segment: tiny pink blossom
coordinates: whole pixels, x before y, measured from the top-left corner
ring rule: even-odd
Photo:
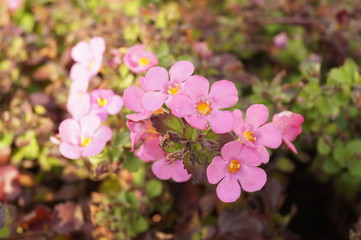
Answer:
[[[216,191],[219,199],[224,202],[234,202],[241,196],[241,188],[248,192],[252,192],[260,190],[265,185],[267,178],[267,176],[264,170],[258,167],[262,162],[260,153],[253,148],[243,144],[238,141],[233,141],[224,145],[221,151],[221,156],[215,157],[207,169],[207,177],[210,184],[218,184]]]
[[[207,128],[209,122],[211,129],[216,133],[225,133],[233,129],[234,117],[232,111],[221,111],[220,109],[232,107],[238,100],[238,93],[234,83],[227,80],[218,81],[212,85],[210,92],[209,91],[209,81],[205,78],[198,75],[190,77],[185,84],[183,93],[176,96],[174,98],[171,109],[173,114],[178,117],[184,117],[185,119],[192,127],[203,130]]]
[[[62,122],[59,127],[59,134],[62,141],[59,148],[61,154],[65,157],[72,159],[77,159],[81,157],[90,157],[100,153],[106,145],[106,142],[110,140],[112,136],[112,130],[107,126],[101,126],[101,120],[98,116],[94,115],[88,115],[83,117],[78,120],[72,119],[67,119]]]
[[[141,73],[146,71],[152,67],[158,65],[158,61],[157,56],[153,53],[146,50],[145,49],[145,45],[141,44],[139,44],[130,48],[124,57],[123,60],[126,65],[132,72],[137,73]]]
[[[273,116],[273,123],[280,131],[282,135],[283,140],[286,144],[293,152],[297,154],[297,150],[293,144],[292,145],[292,141],[294,141],[298,135],[302,133],[302,126],[301,126],[304,121],[304,119],[302,115],[288,111],[284,111]]]
[[[90,94],[91,102],[91,108],[90,113],[98,115],[101,119],[103,121],[106,119],[108,114],[113,115],[117,114],[122,109],[123,105],[123,100],[120,96],[115,94],[113,90],[109,89],[95,89],[97,90],[93,90]]]
[[[274,46],[280,49],[285,49],[287,47],[288,43],[288,37],[286,33],[284,32],[282,32],[278,34],[274,37],[273,42],[274,42]]]
[[[18,181],[19,181],[20,174],[16,166],[12,165],[9,165],[5,166],[0,166],[0,200],[12,200],[16,198],[20,193],[21,189]]]
[[[168,107],[171,107],[172,101],[174,96],[179,95],[182,91],[183,86],[185,81],[193,74],[194,68],[193,64],[188,61],[179,61],[172,66],[169,71],[169,76],[167,70],[162,67],[153,67],[146,73],[145,77],[141,77],[141,82],[143,89],[147,91],[142,100],[145,108],[150,111],[154,111],[162,107],[165,102]]]
[[[191,176],[187,171],[185,168],[182,160],[177,160],[173,161],[169,160],[167,156],[155,162],[154,162],[152,166],[152,170],[155,176],[160,179],[165,180],[167,180],[171,178],[176,182],[184,182],[188,181],[191,177]]]
[[[6,0],[6,3],[9,10],[14,11],[15,11],[21,7],[23,3],[23,0]]]
[[[95,76],[99,71],[101,67],[103,59],[103,55],[105,51],[105,42],[103,38],[99,37],[93,37],[89,42],[83,41],[78,43],[73,47],[71,51],[71,55],[73,59],[76,63],[72,67],[70,71],[70,78],[74,81],[80,81],[87,84],[91,77]]]
[[[207,42],[201,41],[197,42],[193,45],[193,50],[194,50],[196,54],[205,59],[209,59],[213,54],[213,53],[209,48]]]
[[[131,86],[126,89],[125,90],[123,96],[123,101],[125,106],[136,113],[126,115],[126,118],[133,121],[138,121],[142,120],[147,119],[153,114],[153,111],[148,111],[150,110],[145,109],[143,104],[142,99],[145,94],[145,92],[140,88],[135,86]]]
[[[257,149],[261,153],[264,164],[269,161],[269,154],[265,146],[271,148],[277,148],[281,145],[282,141],[282,137],[280,131],[271,123],[266,123],[269,116],[269,112],[267,107],[262,104],[254,104],[247,109],[246,113],[245,122],[243,119],[242,112],[235,108],[234,112],[235,121],[233,129],[240,141],[249,146]]]

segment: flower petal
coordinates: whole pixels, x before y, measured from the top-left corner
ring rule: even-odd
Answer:
[[[189,77],[185,84],[185,91],[191,99],[195,100],[199,100],[200,98],[205,97],[208,95],[209,87],[209,80],[199,75],[195,75],[190,77]]]
[[[93,136],[94,140],[99,141],[105,142],[109,141],[112,137],[113,133],[110,127],[106,126],[100,126],[96,131]]]
[[[187,115],[189,115],[195,112],[195,108],[193,102],[187,95],[179,94],[180,95],[176,95],[173,99],[171,107],[172,113],[177,117],[184,117]]]
[[[169,83],[168,77],[168,73],[166,69],[162,67],[153,67],[149,69],[145,76],[145,81],[144,79],[143,84],[147,90],[154,91],[163,90],[165,84]]]
[[[232,130],[234,125],[234,116],[232,112],[230,111],[223,111],[215,110],[215,111],[214,115],[208,118],[211,128],[214,132],[219,134],[226,133]]]
[[[154,138],[152,139],[147,141],[142,144],[135,152],[136,156],[140,158],[141,160],[146,162],[158,160],[164,157],[165,157],[165,153],[160,147],[160,139],[158,138]]]
[[[193,127],[201,130],[205,130],[207,127],[208,126],[207,119],[203,117],[199,117],[195,115],[187,115],[186,114],[185,119],[189,125],[190,124]]]
[[[262,157],[261,153],[256,150],[258,149],[248,146],[245,145],[239,155],[237,159],[239,159],[242,166],[252,166],[250,167],[259,166],[262,162]]]
[[[139,121],[143,120],[148,119],[150,118],[153,112],[151,111],[145,111],[143,112],[131,114],[127,114],[126,117],[128,119],[134,121]]]
[[[167,161],[166,162],[165,158],[163,158],[159,160],[154,162],[152,166],[152,171],[156,177],[162,180],[166,180],[170,179],[172,174],[171,167]]]
[[[79,81],[81,82],[77,84],[82,87],[77,87],[80,88],[82,90],[86,88],[87,90],[89,82],[89,81],[92,76],[92,72],[88,69],[82,64],[76,63],[71,67],[70,72],[70,77],[72,81]]]
[[[105,43],[104,39],[101,37],[94,37],[90,40],[89,45],[89,46],[91,50],[94,55],[94,57],[97,57],[102,56],[105,51],[106,46]]]
[[[218,185],[216,190],[218,198],[222,201],[227,203],[228,202],[234,202],[240,197],[241,193],[241,188],[234,174],[227,174]]]
[[[109,100],[108,104],[106,106],[107,112],[112,115],[114,115],[118,113],[122,109],[123,105],[123,99],[118,95],[113,95]]]
[[[78,119],[88,114],[91,107],[91,103],[90,96],[88,93],[74,92],[69,95],[67,102],[67,108],[68,112],[72,115],[73,118]]]
[[[170,68],[169,73],[171,82],[175,81],[182,82],[188,78],[192,75],[194,71],[194,67],[192,63],[188,61],[178,61]]]
[[[263,163],[268,163],[270,158],[270,156],[268,150],[262,145],[258,145],[257,147],[257,151],[261,154],[261,158]]]
[[[298,153],[297,149],[296,148],[291,141],[286,138],[283,138],[283,140],[289,148],[290,150],[296,154]]]
[[[86,157],[90,157],[98,154],[101,153],[105,146],[106,142],[102,141],[93,141],[91,144],[85,147],[84,148],[84,152],[83,150],[82,156]]]
[[[216,184],[226,175],[227,171],[227,167],[228,161],[224,160],[222,157],[217,156],[213,158],[212,162],[207,168],[206,172],[207,174],[208,182],[212,184]]]
[[[209,94],[209,98],[212,99],[213,104],[216,109],[227,108],[231,107],[237,103],[238,99],[238,92],[236,87],[234,83],[230,81],[226,80],[222,80],[215,82],[212,86]]]
[[[260,168],[256,167],[243,167],[237,172],[237,176],[243,189],[248,192],[254,192],[260,190],[265,184],[267,180],[267,176],[264,170]]]
[[[246,125],[250,125],[254,128],[256,128],[265,123],[267,120],[269,116],[269,112],[267,107],[265,105],[261,104],[254,104],[249,107],[246,112],[246,119],[245,121]]]
[[[71,56],[74,61],[84,64],[88,64],[87,63],[92,60],[92,54],[89,45],[86,41],[79,41],[71,50]]]
[[[67,119],[63,121],[62,121],[59,127],[59,134],[63,142],[64,141],[75,145],[79,144],[81,136],[80,135],[80,126],[78,122],[74,119]]]
[[[189,174],[185,168],[182,160],[179,160],[172,163],[171,164],[171,168],[172,174],[171,178],[176,182],[185,182],[189,180],[192,177],[191,174]]]
[[[238,161],[239,157],[240,153],[241,153],[244,146],[243,145],[243,144],[238,141],[232,141],[227,143],[222,147],[221,152],[222,157],[226,160],[229,161],[237,159]]]
[[[93,136],[94,132],[98,129],[101,123],[101,119],[98,116],[94,115],[88,115],[79,119],[80,126],[81,130],[81,136],[84,137],[89,137]]]
[[[62,142],[59,147],[59,150],[62,155],[67,158],[72,159],[79,159],[81,156],[82,151],[83,151],[82,147],[70,144],[66,142]]]
[[[239,109],[235,109],[233,112],[234,118],[234,124],[233,129],[234,133],[236,133],[239,137],[243,135],[244,130],[245,126],[243,119],[243,117],[242,113]]]
[[[134,86],[131,86],[124,90],[123,99],[124,105],[131,110],[137,112],[141,112],[145,110],[144,106],[143,105],[142,99],[145,93],[142,89]]]
[[[147,110],[151,111],[155,111],[161,108],[168,96],[168,95],[165,94],[161,92],[147,92],[143,97],[142,99],[143,105]]]
[[[264,145],[270,148],[277,148],[281,145],[282,141],[282,137],[280,132],[272,123],[268,123],[258,128],[256,131],[261,134],[260,142]]]

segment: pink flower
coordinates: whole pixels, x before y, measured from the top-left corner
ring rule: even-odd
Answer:
[[[143,105],[142,99],[145,93],[142,89],[135,86],[131,86],[126,89],[125,90],[123,96],[124,105],[128,108],[136,113],[126,115],[127,119],[134,121],[138,121],[142,120],[147,119],[153,114],[153,111],[146,110]]]
[[[85,116],[89,114],[91,103],[90,95],[87,92],[75,91],[70,93],[69,97],[68,95],[67,104],[67,109],[74,119],[78,119]]]
[[[222,80],[213,84],[209,93],[209,81],[205,78],[198,75],[190,77],[185,84],[184,91],[182,94],[175,96],[172,105],[172,113],[178,117],[185,117],[185,119],[192,127],[203,130],[207,128],[209,122],[211,129],[216,133],[225,133],[233,129],[234,117],[232,111],[220,111],[219,109],[232,107],[238,100],[238,93],[234,84],[227,80]]]
[[[184,167],[183,161],[181,160],[176,160],[171,162],[168,158],[169,157],[165,157],[155,162],[154,162],[152,166],[152,170],[155,176],[160,179],[165,180],[167,180],[171,178],[176,182],[184,182],[188,181],[191,177],[191,176]]]
[[[61,154],[65,157],[72,159],[77,159],[81,157],[90,157],[100,153],[105,146],[106,142],[110,140],[112,136],[112,131],[109,127],[105,126],[100,126],[101,120],[98,116],[94,115],[88,115],[77,120],[73,119],[67,119],[62,122],[59,127],[59,134],[62,141],[59,148]]]
[[[21,189],[19,183],[19,178],[20,174],[16,166],[12,165],[9,165],[5,166],[0,166],[0,200],[12,200],[16,198],[20,193]]]
[[[245,122],[243,119],[241,110],[235,109],[234,111],[235,121],[233,129],[240,141],[249,146],[257,149],[261,153],[263,162],[266,163],[269,161],[269,156],[268,152],[265,147],[266,146],[270,148],[277,148],[281,145],[282,141],[282,137],[280,131],[271,123],[266,123],[269,116],[269,112],[267,107],[262,104],[255,104],[247,108]]]
[[[89,42],[83,41],[79,42],[73,47],[71,51],[71,55],[73,59],[76,63],[72,67],[70,73],[70,78],[74,81],[80,81],[84,83],[88,84],[89,79],[94,76],[98,73],[102,65],[103,55],[105,51],[105,42],[103,38],[99,37],[93,37]]]
[[[295,147],[291,142],[295,140],[298,135],[302,133],[302,126],[301,126],[304,121],[304,119],[302,115],[288,111],[284,111],[273,116],[273,123],[280,131],[282,135],[283,140],[286,144],[293,152],[297,154],[297,151]]]
[[[209,48],[207,42],[206,42],[198,41],[200,42],[196,42],[193,46],[193,50],[201,57],[205,59],[209,59],[213,54],[213,53]]]
[[[152,67],[157,65],[158,61],[157,56],[153,53],[145,50],[145,45],[141,44],[139,44],[130,48],[124,57],[123,60],[126,65],[132,72],[137,73],[141,73],[146,71]]]
[[[122,109],[123,105],[123,100],[120,96],[115,94],[113,90],[109,89],[96,89],[98,90],[94,90],[90,93],[91,103],[91,109],[90,113],[98,115],[101,119],[102,121],[106,119],[108,114],[113,115],[117,114]]]
[[[16,11],[18,9],[22,6],[23,2],[22,0],[6,0],[7,7],[12,11]]]
[[[207,169],[207,177],[210,184],[218,184],[216,191],[219,199],[224,202],[234,202],[241,196],[241,188],[248,192],[252,192],[260,190],[265,184],[267,179],[267,175],[263,169],[257,167],[262,163],[260,153],[253,148],[243,144],[238,141],[233,141],[224,145],[221,151],[221,156],[215,157]]]
[[[284,32],[282,32],[278,34],[274,37],[273,42],[274,42],[274,46],[280,49],[285,49],[287,47],[288,43],[288,37],[286,33]]]
[[[144,77],[141,78],[142,87],[147,91],[142,100],[145,108],[150,111],[154,111],[162,107],[164,102],[170,108],[174,96],[180,94],[183,87],[183,82],[191,76],[194,70],[194,67],[192,63],[188,61],[179,61],[172,66],[169,71],[169,77],[167,70],[162,67],[154,67],[149,70]]]
[[[131,145],[131,151],[134,151],[135,145],[141,142],[143,142],[135,152],[135,155],[141,160],[146,162],[158,160],[164,157],[166,155],[160,147],[160,143],[161,137],[159,133],[155,129],[152,125],[151,121],[148,118],[147,120],[143,120],[137,122],[129,120],[127,121],[127,125],[130,131]]]

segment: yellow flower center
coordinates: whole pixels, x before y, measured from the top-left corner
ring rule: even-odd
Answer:
[[[254,143],[256,141],[256,137],[254,136],[254,132],[252,131],[247,131],[243,133],[243,136],[250,142]]]
[[[240,163],[236,160],[231,160],[228,166],[229,171],[232,173],[233,173],[237,172],[240,168],[241,167]]]
[[[179,84],[175,84],[174,87],[170,86],[168,86],[168,94],[173,95],[177,94],[179,91],[179,90],[180,85]]]
[[[202,115],[206,115],[210,114],[211,110],[210,103],[207,101],[200,101],[197,106],[197,108],[196,108],[198,112]]]
[[[150,65],[149,64],[150,62],[148,58],[143,57],[139,59],[138,64],[142,66]]]
[[[84,147],[88,146],[90,143],[91,145],[92,139],[88,137],[84,138],[84,136],[81,141],[81,146]]]
[[[107,104],[108,100],[103,98],[98,98],[97,100],[97,104],[101,107],[103,107]]]

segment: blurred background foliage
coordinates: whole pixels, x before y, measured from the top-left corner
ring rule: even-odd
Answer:
[[[3,0],[0,3],[0,197],[0,238],[15,237],[19,239],[291,239],[361,239],[360,203],[361,169],[361,78],[359,68],[361,61],[361,6],[357,0],[224,0],[182,0],[178,1],[164,0],[25,0],[19,9],[11,11]],[[101,73],[91,81],[91,88],[100,87],[113,88],[119,95],[127,87],[138,82],[139,76],[132,74],[121,61],[122,56],[131,45],[143,43],[158,56],[160,65],[169,68],[176,60],[191,60],[196,67],[196,74],[201,74],[212,80],[226,79],[234,81],[241,93],[238,105],[243,111],[253,103],[265,103],[273,113],[289,110],[302,114],[305,118],[303,133],[295,143],[299,151],[297,156],[284,147],[274,152],[266,168],[269,183],[258,193],[242,193],[241,199],[232,204],[224,204],[217,200],[214,187],[207,184],[161,182],[152,175],[148,164],[143,163],[130,152],[129,133],[125,125],[125,110],[107,120],[115,135],[103,153],[90,159],[68,160],[61,156],[55,143],[59,123],[67,117],[66,104],[70,82],[68,74],[71,64],[70,49],[79,41],[89,39],[94,36],[102,36],[108,44]],[[275,44],[275,36],[282,33],[286,36],[283,46]],[[206,42],[208,49],[196,50],[195,43]]]

